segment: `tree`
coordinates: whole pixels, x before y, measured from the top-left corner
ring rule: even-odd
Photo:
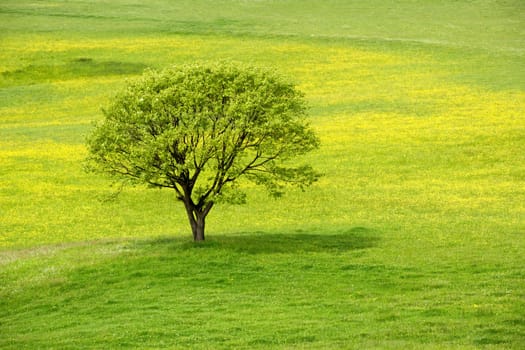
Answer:
[[[95,128],[87,141],[89,155],[87,162],[89,170],[107,173],[122,180],[175,190],[176,198],[184,204],[195,242],[204,240],[205,218],[217,202],[244,203],[245,195],[239,188],[239,179],[245,179],[266,187],[273,196],[280,196],[284,185],[291,184],[303,188],[315,182],[319,175],[309,166],[289,166],[290,159],[317,148],[320,142],[306,120],[306,105],[302,94],[291,84],[273,72],[239,64],[228,63],[178,65],[161,71],[148,70],[139,79],[129,82],[126,88],[115,97],[107,109],[103,110],[104,118]]]

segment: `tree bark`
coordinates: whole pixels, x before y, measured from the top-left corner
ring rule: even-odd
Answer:
[[[212,204],[208,204],[205,208],[201,208],[195,205],[191,199],[185,199],[184,203],[188,218],[192,231],[194,241],[205,241],[205,219],[210,210],[211,210]]]
[[[182,201],[184,204],[189,222],[191,227],[194,241],[199,242],[205,240],[205,219],[208,214],[214,205],[213,201],[207,202],[200,198],[197,204],[193,201],[191,194],[192,194],[192,186],[188,185],[183,187],[183,191],[177,191],[179,195],[178,199]]]
[[[204,241],[205,239],[205,217],[204,213],[197,214],[197,215],[195,228],[191,231],[193,231],[193,235],[194,241]]]

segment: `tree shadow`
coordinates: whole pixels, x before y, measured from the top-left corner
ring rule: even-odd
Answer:
[[[247,233],[241,232],[228,235],[210,235],[205,242],[196,242],[188,241],[189,237],[187,238],[178,237],[174,238],[160,238],[153,240],[148,240],[146,244],[159,245],[167,245],[170,249],[179,250],[191,250],[195,249],[212,250],[224,250],[238,253],[253,254],[270,254],[289,253],[312,252],[344,252],[371,248],[378,245],[380,235],[378,231],[361,227],[355,227],[338,233],[328,234],[307,233],[301,232],[276,234],[263,232]]]

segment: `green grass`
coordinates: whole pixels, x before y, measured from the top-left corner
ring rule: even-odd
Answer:
[[[517,349],[525,347],[525,84],[524,7],[521,1],[324,1],[98,1],[16,1],[0,3],[0,349],[60,348],[266,348]],[[100,109],[118,88],[145,68],[203,59],[231,59],[275,67],[299,85],[311,104],[312,123],[322,139],[322,149],[306,158],[326,175],[307,192],[291,191],[281,200],[270,199],[258,188],[249,189],[249,203],[244,206],[218,206],[210,213],[207,243],[194,246],[184,213],[171,192],[141,188],[125,189],[115,202],[109,199],[118,189],[109,180],[83,173],[84,138],[101,115]]]
[[[212,239],[203,245],[196,246],[185,239],[175,238],[62,245],[12,253],[3,257],[10,260],[10,288],[3,290],[5,311],[2,326],[10,338],[3,338],[3,345],[15,348],[54,347],[107,347],[254,348],[280,347],[335,348],[370,347],[399,348],[473,348],[489,345],[520,348],[519,338],[524,326],[519,309],[520,280],[523,276],[520,266],[481,265],[464,266],[449,259],[447,264],[434,265],[427,263],[404,265],[370,259],[383,243],[379,232],[357,227],[338,234],[299,234],[291,233],[230,235]]]

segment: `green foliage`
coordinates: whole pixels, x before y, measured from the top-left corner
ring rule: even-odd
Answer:
[[[161,188],[173,188],[190,213],[190,224],[206,216],[215,202],[241,203],[245,196],[236,185],[239,178],[244,178],[265,186],[272,195],[280,195],[283,186],[288,183],[304,187],[314,182],[318,176],[310,166],[289,167],[284,162],[317,148],[319,141],[306,121],[306,108],[302,94],[274,73],[232,63],[186,65],[166,69],[160,72],[148,71],[141,78],[130,83],[124,92],[120,93],[104,112],[105,118],[88,139],[90,169]]]
[[[109,108],[104,111],[105,119],[95,130],[88,141],[91,162],[97,170],[106,171],[113,175],[128,177],[153,186],[173,188],[182,196],[187,185],[195,186],[192,199],[195,203],[215,201],[221,193],[232,189],[234,182],[241,176],[264,185],[273,193],[278,193],[285,183],[293,183],[302,186],[311,184],[317,178],[310,166],[294,167],[285,167],[282,162],[310,151],[318,146],[318,139],[305,120],[305,103],[300,92],[275,74],[250,67],[223,63],[207,65],[190,65],[170,68],[159,72],[149,71],[141,78],[130,83],[125,92],[119,94]],[[223,198],[237,199],[226,194]]]

